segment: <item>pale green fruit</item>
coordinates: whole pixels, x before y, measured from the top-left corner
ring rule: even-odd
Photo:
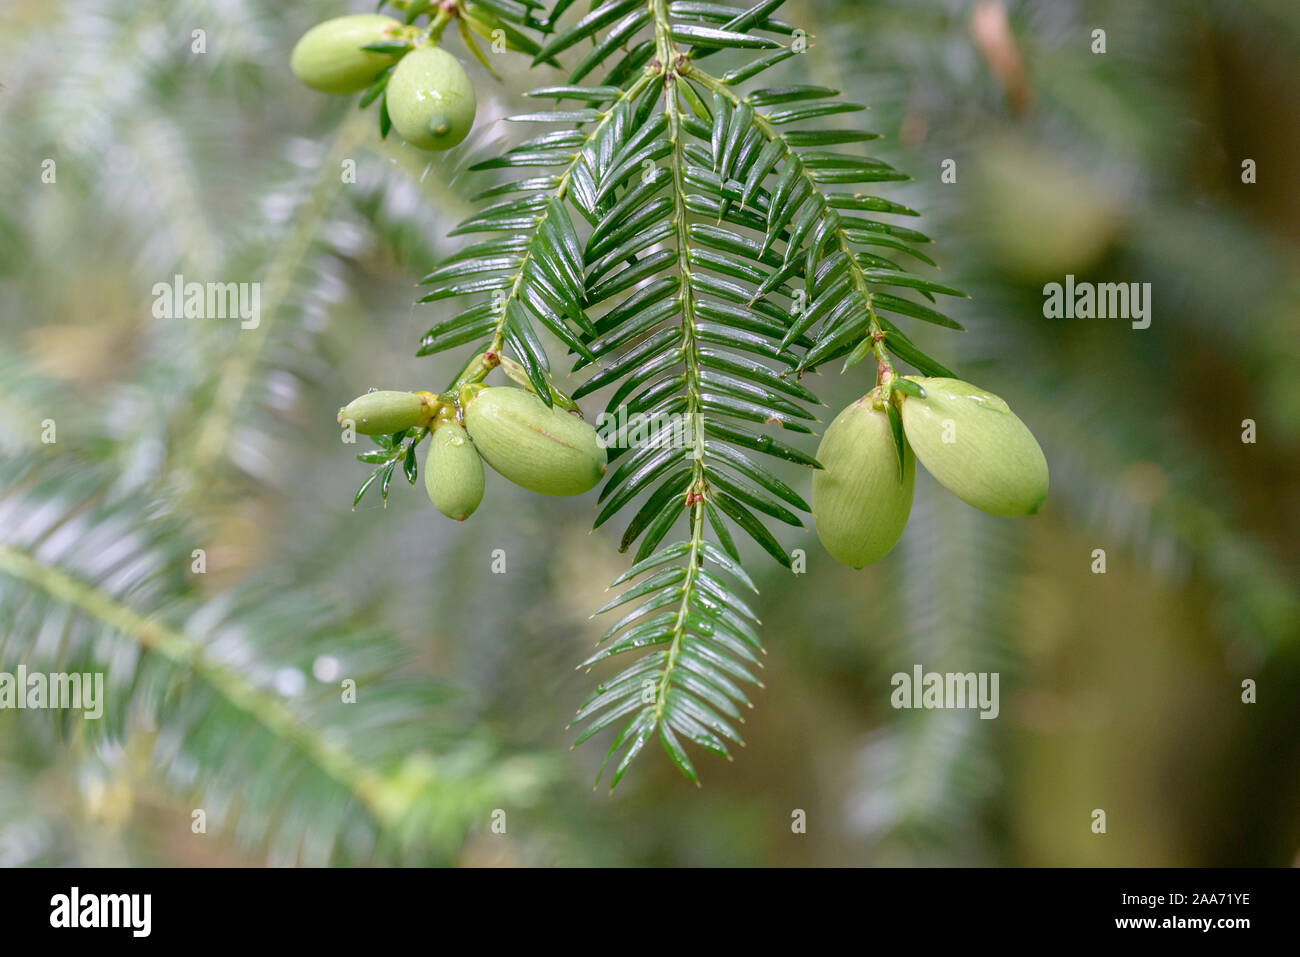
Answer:
[[[836,560],[859,569],[885,556],[899,540],[908,520],[914,492],[915,457],[904,442],[904,467],[900,478],[896,446],[886,414],[873,408],[870,395],[850,404],[828,426],[815,456],[824,468],[813,472],[811,503],[817,534],[824,547]]]
[[[480,455],[496,471],[515,484],[546,495],[563,496],[582,494],[595,486],[605,471],[607,455],[594,428],[576,416],[558,407],[548,407],[533,393],[510,387],[484,388],[469,398],[465,407],[466,427]]]
[[[1044,147],[1027,137],[997,135],[982,143],[972,156],[973,166],[968,184],[973,211],[990,254],[1014,274],[1038,284],[1049,278],[1061,282],[1065,274],[1086,275],[1105,255],[1124,230],[1124,191],[1098,167],[1090,167]]]
[[[427,150],[445,150],[459,144],[471,130],[476,112],[476,97],[468,76],[456,58],[439,47],[424,46],[406,55],[394,70],[386,90],[386,104],[393,128],[409,144]]]
[[[342,424],[349,420],[353,421],[356,432],[367,435],[384,435],[421,425],[428,411],[425,399],[418,393],[394,391],[373,391],[360,396],[339,411],[338,422]]]
[[[402,25],[392,18],[376,14],[360,14],[331,19],[312,27],[296,44],[291,55],[291,70],[308,87],[327,93],[342,94],[357,92],[369,86],[380,72],[396,61],[397,56],[360,49],[365,45],[394,39],[394,31],[402,30]]]
[[[430,500],[441,513],[458,521],[463,521],[476,510],[482,499],[484,491],[484,474],[481,459],[464,428],[455,422],[447,422],[439,425],[431,437],[431,445],[425,461],[425,484]]]
[[[945,378],[915,379],[927,393],[925,398],[906,396],[902,403],[902,417],[905,434],[921,463],[939,483],[968,504],[994,515],[1015,516],[1036,513],[1043,505],[1048,491],[1049,477],[1046,458],[1031,432],[1001,398],[960,380]]]

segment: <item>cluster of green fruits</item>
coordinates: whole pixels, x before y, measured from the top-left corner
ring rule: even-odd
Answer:
[[[368,88],[392,68],[384,94],[384,105],[393,128],[407,143],[425,150],[446,150],[459,144],[469,133],[476,114],[476,96],[468,75],[456,58],[427,38],[420,29],[379,14],[359,14],[331,19],[315,26],[296,43],[291,56],[291,70],[306,86],[331,94],[352,94]]]
[[[554,496],[580,495],[595,487],[606,470],[606,451],[595,429],[576,415],[557,406],[548,406],[532,392],[512,387],[490,387],[477,383],[462,386],[452,400],[427,392],[373,391],[359,397],[338,412],[339,424],[352,423],[357,432],[368,435],[385,435],[423,427],[432,432],[425,462],[425,487],[432,502],[442,514],[461,522],[476,510],[484,495],[484,461],[506,479],[531,491]]]
[[[1046,458],[1030,431],[1001,398],[958,379],[905,377],[906,385],[892,389],[888,397],[878,388],[841,411],[826,430],[816,456],[824,468],[813,474],[811,508],[822,545],[837,561],[859,568],[883,558],[899,540],[912,506],[917,458],[939,483],[967,504],[994,515],[1015,516],[1037,513],[1046,499],[1049,480]],[[891,402],[895,403],[898,431],[891,419]]]

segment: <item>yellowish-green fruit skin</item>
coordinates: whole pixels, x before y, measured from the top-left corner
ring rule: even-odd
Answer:
[[[441,513],[457,521],[463,521],[473,513],[481,502],[484,491],[484,474],[481,459],[464,428],[452,421],[440,425],[432,435],[430,448],[425,461],[425,484],[430,500]]]
[[[389,37],[389,31],[402,26],[399,22],[389,17],[375,14],[359,14],[327,20],[310,29],[296,44],[291,55],[291,68],[296,77],[307,86],[326,93],[345,94],[359,91],[368,87],[379,73],[395,61],[395,56],[361,49],[364,45],[383,41]]]
[[[813,472],[811,502],[817,535],[829,554],[840,562],[859,569],[884,557],[896,545],[907,523],[913,499],[915,476],[915,456],[904,442],[904,469],[900,479],[896,447],[885,412],[873,409],[869,398],[862,398],[844,409],[828,426],[815,456],[824,468]]]
[[[386,105],[393,127],[406,142],[425,150],[445,150],[459,144],[468,134],[473,124],[476,110],[476,96],[468,76],[456,58],[439,47],[425,46],[405,55],[393,72],[386,90]]]
[[[350,420],[354,423],[356,432],[367,435],[380,435],[391,434],[420,424],[426,413],[425,402],[419,394],[399,391],[374,391],[358,397],[339,411],[338,420],[341,425]]]
[[[1048,493],[1049,476],[1046,458],[1031,432],[1001,398],[958,379],[928,378],[918,380],[927,397],[906,396],[901,407],[905,434],[921,463],[939,483],[963,501],[983,511],[1000,516],[1030,515],[1040,510]]]
[[[595,486],[606,469],[606,453],[595,430],[587,423],[558,407],[548,407],[531,392],[509,387],[486,388],[469,401],[465,410],[466,427],[480,455],[495,471],[516,484],[541,494],[563,496],[582,494]]]

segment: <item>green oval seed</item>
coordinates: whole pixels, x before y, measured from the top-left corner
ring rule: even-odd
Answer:
[[[813,472],[811,502],[817,535],[828,552],[839,562],[859,568],[883,558],[899,540],[908,520],[914,492],[915,457],[904,442],[904,469],[900,480],[896,448],[886,414],[873,408],[870,395],[849,405],[828,426],[815,456],[824,468]]]
[[[393,127],[407,143],[426,150],[445,150],[459,144],[468,134],[473,124],[476,110],[476,97],[468,76],[456,58],[439,47],[424,46],[405,56],[392,74],[386,92],[387,108]]]
[[[338,94],[357,92],[369,86],[380,72],[396,61],[397,56],[360,49],[365,45],[392,39],[403,26],[392,18],[376,14],[360,14],[331,19],[316,25],[301,37],[291,53],[291,68],[296,77],[307,86],[323,92]]]
[[[441,513],[457,521],[463,521],[476,510],[482,499],[484,491],[484,474],[481,459],[464,428],[455,422],[447,422],[440,425],[432,435],[430,448],[425,461],[425,484],[430,500]]]
[[[1042,507],[1049,489],[1048,462],[1031,432],[1001,398],[960,380],[945,378],[917,379],[926,392],[926,398],[904,397],[902,405],[902,419],[906,436],[922,465],[950,492],[974,507],[998,516],[1015,516],[1035,513]]]
[[[564,496],[582,494],[598,484],[606,466],[606,453],[594,428],[577,417],[557,407],[548,407],[533,393],[509,387],[491,387],[472,394],[465,408],[466,427],[480,455],[495,471],[516,484],[545,495]]]
[[[374,391],[361,395],[338,412],[338,423],[343,424],[349,420],[353,421],[356,432],[367,435],[380,435],[391,434],[421,424],[427,412],[426,400],[418,393],[394,391]]]

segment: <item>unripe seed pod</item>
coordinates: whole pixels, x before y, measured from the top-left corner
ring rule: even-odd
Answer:
[[[563,496],[582,494],[598,484],[606,466],[606,453],[594,428],[574,415],[556,407],[548,407],[533,393],[511,387],[494,387],[471,391],[465,405],[466,427],[480,455],[493,469],[514,483],[541,494]]]
[[[926,392],[925,398],[910,396],[902,400],[902,417],[905,433],[922,465],[950,492],[974,507],[998,516],[1015,516],[1035,513],[1042,507],[1048,491],[1049,477],[1046,458],[1031,432],[1001,398],[960,380],[945,378],[916,379]]]
[[[884,557],[898,541],[907,523],[913,498],[915,475],[915,456],[904,442],[904,467],[900,478],[896,446],[886,413],[875,409],[870,394],[846,407],[828,426],[815,456],[824,468],[813,472],[811,502],[817,535],[825,548],[836,560],[858,569]]]
[[[348,420],[354,421],[356,432],[367,435],[381,435],[390,434],[420,425],[428,414],[427,399],[419,393],[395,391],[373,391],[360,396],[339,411],[337,420],[341,425]]]
[[[445,150],[459,144],[471,130],[476,112],[476,96],[468,76],[456,58],[437,46],[424,46],[406,55],[393,72],[386,89],[386,105],[393,127],[407,143],[426,150]]]
[[[327,20],[310,29],[296,44],[291,55],[291,70],[308,87],[327,93],[344,94],[361,91],[372,83],[377,74],[395,61],[396,56],[360,49],[365,45],[394,39],[403,26],[392,18],[376,14],[359,14]]]
[[[457,521],[463,521],[476,510],[482,499],[484,491],[484,473],[481,460],[465,429],[456,422],[445,422],[440,424],[431,437],[431,445],[425,461],[425,484],[430,500],[441,513]]]

